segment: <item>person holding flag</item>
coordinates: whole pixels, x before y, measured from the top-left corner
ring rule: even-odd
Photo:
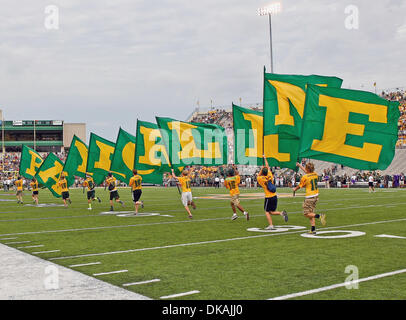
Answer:
[[[195,211],[196,207],[196,206],[193,200],[193,198],[191,190],[191,181],[190,177],[191,173],[191,170],[183,170],[181,176],[177,177],[174,172],[174,168],[171,169],[172,173],[172,177],[179,182],[180,185],[182,190],[181,199],[182,203],[184,206],[187,212],[190,219],[194,218],[193,217],[189,208],[190,204]]]
[[[265,214],[269,224],[264,230],[276,230],[273,225],[272,215],[279,215],[284,217],[284,221],[287,222],[288,220],[288,214],[284,209],[282,212],[276,211],[277,207],[277,202],[278,198],[277,197],[276,190],[270,190],[269,185],[270,181],[273,185],[275,184],[274,177],[268,164],[266,157],[264,155],[264,162],[265,166],[262,167],[260,172],[257,177],[257,181],[264,190],[265,196],[265,201],[264,206]]]
[[[239,173],[235,165],[233,165],[233,167],[228,171],[227,176],[229,176],[225,179],[224,184],[224,186],[229,190],[231,198],[231,207],[233,212],[232,219],[233,220],[237,219],[238,217],[237,213],[236,212],[236,208],[237,208],[243,213],[246,218],[247,222],[249,219],[249,213],[241,206],[239,198],[240,193],[239,189],[239,185],[241,180]]]
[[[69,207],[68,206],[67,203],[68,201],[70,205],[72,203],[71,201],[68,187],[68,183],[66,179],[64,174],[61,174],[58,183],[58,185],[61,189],[61,193],[65,208]]]
[[[110,211],[114,211],[113,200],[114,200],[124,206],[124,202],[120,200],[120,199],[117,188],[116,187],[116,179],[113,175],[112,172],[109,172],[107,177],[105,181],[106,185],[107,186],[110,193]]]
[[[305,187],[306,191],[305,199],[303,205],[303,212],[305,217],[309,218],[311,226],[310,234],[316,234],[315,219],[320,219],[323,226],[326,225],[326,218],[325,214],[316,214],[315,211],[316,204],[318,200],[319,191],[318,190],[318,174],[314,172],[314,165],[309,161],[304,168],[300,163],[296,163],[298,167],[306,173],[301,179],[300,184],[293,189],[294,194],[299,188]]]
[[[134,169],[133,172],[133,177],[130,178],[129,185],[131,187],[132,193],[132,198],[134,203],[135,209],[135,215],[137,215],[139,206],[141,205],[141,208],[145,208],[144,207],[143,201],[139,201],[140,198],[142,193],[142,178],[138,173],[136,169]]]
[[[39,201],[38,198],[39,191],[38,186],[38,182],[36,178],[34,176],[31,181],[30,186],[32,190],[32,194],[33,204],[34,202],[37,206]]]
[[[17,180],[14,183],[14,184],[16,187],[16,191],[17,203],[19,204],[23,204],[23,197],[22,199],[23,193],[23,186],[24,182],[21,176],[18,176]]]
[[[92,210],[92,206],[91,202],[97,200],[100,204],[101,200],[100,198],[95,196],[95,183],[91,175],[87,173],[86,176],[86,178],[82,184],[83,190],[87,187],[88,189],[87,193],[88,205],[88,210]]]

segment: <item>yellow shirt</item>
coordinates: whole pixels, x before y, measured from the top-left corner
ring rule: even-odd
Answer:
[[[70,191],[68,189],[67,181],[64,177],[64,179],[61,179],[58,183],[59,187],[61,188],[61,192],[66,192]]]
[[[314,197],[318,195],[319,194],[318,189],[318,176],[317,174],[313,172],[314,173],[305,174],[301,179],[299,186],[300,188],[305,187],[306,189],[306,198]]]
[[[23,181],[21,178],[20,180],[16,180],[15,182],[16,188],[17,186],[17,191],[22,191],[23,189]]]
[[[229,191],[231,196],[238,195],[240,194],[239,189],[240,180],[240,176],[238,175],[235,176],[231,177],[227,177],[225,180],[225,187],[230,190]]]
[[[117,190],[116,187],[116,178],[112,176],[113,177],[108,177],[106,180],[106,182],[108,186],[109,191],[112,192]]]
[[[90,177],[88,178],[83,182],[83,186],[88,188],[88,190],[93,190],[95,188],[95,184],[93,178]]]
[[[142,182],[142,177],[140,175],[136,175],[132,177],[131,177],[129,182],[129,186],[132,187],[132,191],[137,190],[141,190],[142,186],[141,184]]]
[[[265,194],[265,198],[271,198],[275,196],[276,194],[277,193],[273,193],[268,190],[267,185],[270,180],[274,183],[274,178],[272,172],[268,172],[268,174],[267,176],[259,175],[257,177],[257,181],[259,184],[264,190]]]
[[[31,182],[30,185],[32,189],[32,191],[38,191],[38,182]]]
[[[178,180],[181,186],[182,192],[191,192],[191,182],[189,177],[187,176],[181,176],[183,177],[178,177]]]

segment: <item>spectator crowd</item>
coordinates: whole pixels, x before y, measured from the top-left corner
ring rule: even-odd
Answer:
[[[406,146],[406,91],[404,90],[400,90],[399,88],[399,90],[387,92],[383,91],[381,95],[382,95],[382,97],[388,100],[394,101],[398,101],[400,103],[399,107],[400,113],[401,114],[398,123],[398,136],[399,138],[396,146],[399,148],[405,148]]]

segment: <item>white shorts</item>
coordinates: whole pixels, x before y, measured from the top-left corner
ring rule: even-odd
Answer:
[[[183,205],[186,206],[191,202],[193,201],[192,193],[190,192],[183,192],[181,196],[181,200]]]

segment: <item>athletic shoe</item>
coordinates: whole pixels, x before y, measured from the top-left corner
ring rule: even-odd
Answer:
[[[97,199],[100,204],[101,202],[101,200],[98,196]]]
[[[144,208],[144,204],[142,200],[141,203],[141,208]]]
[[[286,211],[284,210],[283,209],[282,214],[284,218],[284,221],[287,222],[288,222],[288,215]]]
[[[308,234],[315,235],[316,235],[316,231],[309,231]]]
[[[249,213],[248,212],[244,212],[244,216],[245,215],[247,222],[249,219]]]
[[[120,200],[120,204],[124,207],[124,202]]]
[[[320,220],[323,226],[327,225],[326,224],[326,215],[324,214],[320,214]]]
[[[89,207],[89,208],[86,209],[91,210],[93,209]]]
[[[189,220],[190,219],[193,219],[193,215],[188,215]]]
[[[263,229],[267,230],[275,230],[277,229],[273,226],[269,225],[269,226]]]
[[[111,206],[110,211],[114,211],[114,208],[112,207]]]
[[[238,216],[237,214],[233,214],[232,218],[230,219],[235,220],[239,217]]]
[[[68,200],[70,204],[72,203],[71,199],[69,198]]]

